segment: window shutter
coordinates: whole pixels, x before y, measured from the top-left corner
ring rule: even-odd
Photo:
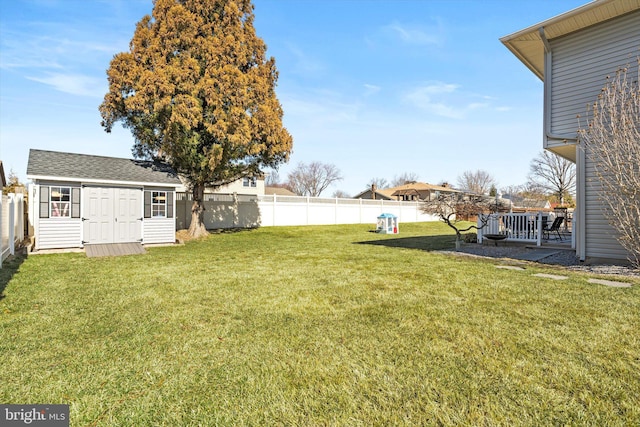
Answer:
[[[79,188],[72,188],[71,191],[71,217],[74,218],[80,218],[80,207],[81,189]]]
[[[149,191],[144,191],[144,218],[151,218],[151,192]]]
[[[167,194],[167,204],[166,209],[167,207],[167,213],[166,217],[169,218],[173,218],[174,204],[174,192],[172,191],[167,191],[166,196]]]
[[[50,188],[46,186],[40,186],[40,199],[39,203],[40,207],[40,218],[49,218],[49,192]]]

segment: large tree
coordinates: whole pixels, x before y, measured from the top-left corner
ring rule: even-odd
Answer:
[[[529,177],[529,187],[536,187],[542,189],[555,197],[561,205],[564,205],[569,198],[575,193],[576,177],[576,171],[574,163],[564,158],[545,150],[540,153],[531,161]]]
[[[160,158],[166,161],[186,180],[193,195],[192,219],[189,231],[192,236],[207,234],[203,221],[203,197],[205,186],[218,187],[249,175],[258,175],[262,167],[274,167],[287,160],[292,147],[292,137],[282,125],[283,111],[275,93],[277,74],[274,58],[266,59],[266,45],[256,34],[253,24],[253,6],[250,0],[155,0],[152,15],[143,17],[136,27],[129,51],[115,55],[108,70],[109,91],[100,107],[104,128],[109,133],[117,121],[130,130],[135,138],[134,155],[140,158]]]
[[[19,178],[12,168],[8,174],[7,182],[7,186],[3,187],[2,189],[5,195],[6,194],[20,192],[25,194],[25,197],[29,194],[25,191],[26,187],[23,183],[20,182]]]
[[[381,178],[377,177],[376,178],[372,178],[368,183],[366,187],[368,189],[372,188],[373,185],[377,189],[383,189],[388,187],[388,182],[385,178]]]
[[[603,203],[603,214],[618,233],[618,241],[628,252],[630,261],[635,267],[640,269],[640,85],[637,80],[640,75],[640,56],[635,69],[624,68],[619,70],[613,77],[609,77],[596,102],[588,110],[589,119],[587,125],[579,131],[581,146],[593,167],[595,178],[590,184],[597,190]]]
[[[343,179],[339,170],[335,165],[318,162],[313,162],[308,164],[303,163],[299,163],[297,167],[288,174],[287,186],[291,191],[300,196],[304,196],[319,197],[323,191],[327,189],[330,185]]]
[[[419,177],[417,173],[411,172],[405,172],[401,174],[394,176],[393,180],[391,182],[390,186],[392,187],[396,187],[404,185],[408,183],[415,182],[419,181]]]
[[[490,192],[491,188],[496,186],[496,180],[491,174],[483,170],[477,170],[475,171],[464,171],[457,179],[458,189],[468,193],[480,195],[486,195]]]

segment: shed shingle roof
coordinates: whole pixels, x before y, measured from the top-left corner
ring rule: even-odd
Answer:
[[[27,176],[33,177],[85,181],[94,181],[147,183],[176,185],[181,183],[176,174],[166,163],[109,157],[81,154],[30,149],[27,171]]]

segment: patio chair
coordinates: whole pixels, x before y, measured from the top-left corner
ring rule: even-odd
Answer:
[[[564,217],[556,217],[551,225],[543,228],[543,239],[545,240],[549,240],[550,238],[550,234],[552,233],[556,233],[558,237],[559,240],[562,240],[562,237],[560,233],[560,228],[564,220]]]

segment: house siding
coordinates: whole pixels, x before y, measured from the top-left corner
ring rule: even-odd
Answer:
[[[605,217],[605,209],[608,209],[606,202],[602,200],[599,181],[595,177],[595,170],[594,165],[587,154],[585,161],[586,165],[585,170],[586,182],[584,194],[585,200],[585,217],[586,225],[585,230],[586,256],[596,258],[626,259],[628,255],[625,249],[618,243],[617,239],[618,233]]]
[[[640,53],[640,10],[621,17],[554,40],[550,40],[553,54],[551,76],[552,91],[551,108],[551,133],[558,135],[575,136],[579,125],[577,117],[582,116],[581,123],[586,124],[587,106],[594,102],[605,83],[606,76],[614,74],[617,69],[629,65],[634,65],[635,59]],[[560,146],[566,144],[562,141],[547,141],[547,147]],[[637,67],[632,66],[630,71],[637,71]]]
[[[553,56],[550,80],[552,87],[551,112],[551,134],[575,136],[580,125],[584,125],[588,122],[587,107],[594,102],[606,82],[606,77],[615,73],[617,69],[630,65],[628,72],[632,74],[631,80],[637,79],[635,61],[640,52],[640,10],[551,41]],[[578,162],[577,168],[584,167],[585,186],[577,197],[584,197],[584,234],[585,256],[593,258],[626,259],[628,255],[616,239],[617,233],[607,220],[604,213],[606,205],[601,198],[593,164],[587,155],[583,163]],[[567,143],[551,140],[545,142],[545,148],[559,147]],[[581,116],[579,124],[577,116]]]

